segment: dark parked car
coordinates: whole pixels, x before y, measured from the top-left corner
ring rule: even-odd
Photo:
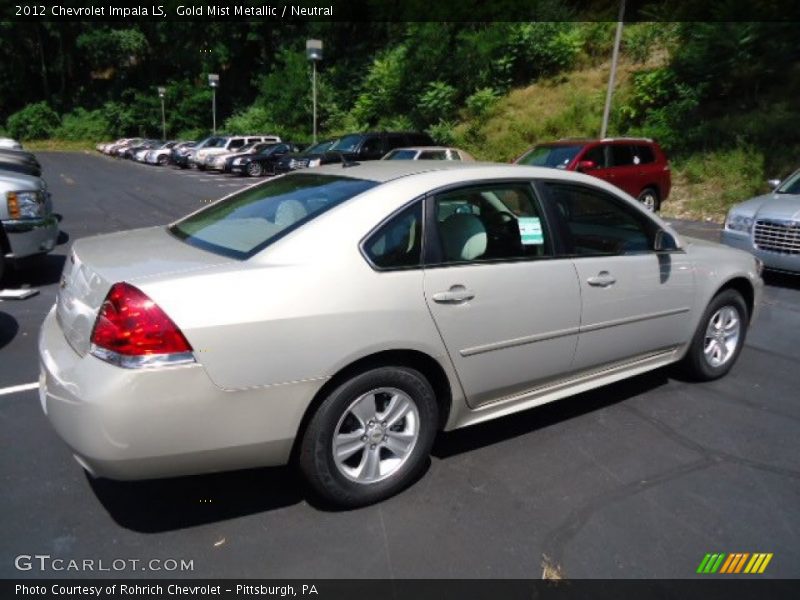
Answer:
[[[326,164],[345,161],[357,161],[380,160],[386,153],[395,148],[411,146],[434,146],[434,142],[428,134],[416,132],[370,132],[364,133],[348,134],[337,140],[323,156],[320,164]]]
[[[209,136],[196,143],[192,146],[182,149],[171,154],[171,163],[181,168],[190,168],[196,152],[203,148],[218,144],[221,139],[221,136]]]
[[[0,169],[37,177],[41,175],[41,165],[32,153],[20,150],[0,149]]]
[[[275,165],[275,173],[280,174],[303,168],[319,166],[323,155],[337,141],[334,139],[320,142],[299,153],[290,153],[280,158]]]
[[[647,138],[605,138],[600,140],[584,139],[566,139],[534,146],[513,162],[517,164],[548,167],[583,172],[609,182],[636,198],[652,211],[658,211],[663,201],[668,197],[671,186],[670,166],[666,156],[657,143]]]
[[[267,174],[276,174],[275,166],[279,159],[289,153],[296,153],[300,150],[299,146],[290,142],[282,142],[268,145],[257,152],[238,157],[231,161],[231,172],[255,177]]]

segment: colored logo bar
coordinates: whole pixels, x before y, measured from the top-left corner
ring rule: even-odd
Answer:
[[[702,560],[695,573],[702,574],[738,574],[742,573],[747,574],[762,574],[773,557],[773,553],[707,553]]]

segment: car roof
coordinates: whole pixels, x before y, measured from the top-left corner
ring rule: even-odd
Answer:
[[[451,150],[461,150],[455,147],[449,146],[408,146],[406,147],[400,147],[392,149],[390,152],[401,151],[428,151]]]
[[[314,168],[311,172],[322,174],[370,180],[382,183],[413,175],[441,171],[471,170],[480,169],[497,172],[498,179],[517,175],[522,178],[530,177],[535,178],[553,179],[556,171],[558,179],[597,182],[597,179],[583,174],[544,167],[538,167],[502,163],[471,161],[415,160],[402,161],[377,160],[351,163],[335,163]],[[294,172],[297,173],[309,173],[308,169]]]

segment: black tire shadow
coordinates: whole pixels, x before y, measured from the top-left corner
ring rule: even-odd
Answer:
[[[301,485],[290,468],[274,467],[215,474],[167,479],[127,482],[93,478],[86,474],[89,484],[100,502],[117,524],[128,529],[144,533],[154,533],[176,530],[272,510],[296,504],[303,499]]]
[[[478,449],[543,429],[553,425],[627,400],[638,395],[651,391],[668,383],[671,372],[663,368],[577,395],[571,396],[537,407],[480,424],[447,432],[440,433],[432,451],[432,455],[441,459]]]
[[[1,349],[10,343],[17,335],[19,328],[18,323],[14,317],[4,312],[0,312],[0,349]]]

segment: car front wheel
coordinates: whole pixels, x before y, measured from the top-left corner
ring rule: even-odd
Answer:
[[[314,491],[326,500],[340,507],[356,507],[382,500],[398,492],[415,480],[425,467],[436,434],[438,419],[438,407],[434,393],[427,379],[416,370],[405,367],[382,367],[363,372],[342,383],[327,396],[312,417],[301,440],[298,460],[301,471]]]
[[[246,171],[248,175],[254,177],[258,177],[262,175],[263,171],[261,164],[254,162],[248,164]]]
[[[708,306],[699,325],[683,363],[684,369],[691,378],[701,381],[710,381],[723,376],[729,372],[741,351],[745,339],[749,317],[747,307],[741,294],[734,290],[728,289],[715,296]]]

